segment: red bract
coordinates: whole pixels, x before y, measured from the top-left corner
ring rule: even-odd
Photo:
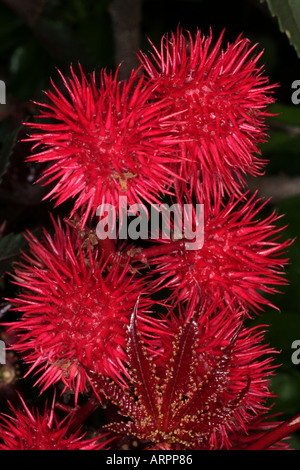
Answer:
[[[99,87],[94,73],[89,81],[82,72],[79,78],[71,67],[71,76],[69,80],[62,76],[68,95],[67,99],[53,83],[54,90],[46,93],[51,103],[38,103],[41,109],[40,118],[53,120],[47,123],[30,123],[31,128],[36,130],[29,139],[38,143],[33,148],[42,146],[42,151],[29,157],[28,161],[43,162],[51,162],[42,179],[46,179],[46,184],[56,181],[48,196],[54,195],[58,205],[71,198],[75,199],[73,214],[79,207],[83,212],[82,227],[90,214],[94,215],[99,205],[103,203],[112,204],[118,208],[119,196],[127,196],[129,205],[143,200],[151,202],[159,201],[159,195],[171,182],[171,177],[175,175],[172,169],[177,158],[171,145],[173,139],[171,135],[162,130],[161,121],[165,117],[162,113],[164,102],[148,103],[153,90],[152,85],[145,86],[143,77],[139,77],[138,72],[133,72],[128,81],[120,82],[118,76],[101,72]]]
[[[149,78],[149,83],[155,85],[153,99],[166,101],[169,105],[169,113],[172,117],[167,124],[176,128],[180,139],[180,150],[186,162],[182,166],[182,175],[191,182],[195,190],[209,201],[214,197],[222,195],[226,192],[232,194],[237,194],[244,183],[244,174],[260,175],[266,162],[258,157],[260,153],[258,144],[266,139],[265,128],[266,107],[274,101],[271,95],[274,86],[268,84],[268,78],[262,75],[262,67],[257,66],[262,53],[253,55],[255,45],[250,47],[249,40],[238,37],[235,42],[222,49],[222,34],[214,45],[212,33],[206,38],[198,31],[194,39],[189,31],[186,38],[180,27],[176,34],[166,35],[162,38],[160,51],[153,45],[154,52],[148,55],[140,53],[140,59]]]
[[[266,411],[265,399],[270,396],[267,376],[273,373],[272,358],[273,350],[261,344],[263,337],[263,330],[243,328],[240,316],[228,315],[227,310],[219,311],[204,307],[199,311],[186,311],[184,321],[173,319],[169,326],[174,335],[163,338],[162,343],[166,352],[157,362],[154,356],[149,356],[143,344],[136,325],[136,311],[132,316],[129,332],[128,346],[129,368],[133,390],[124,389],[110,380],[90,372],[96,388],[120,408],[120,413],[130,421],[110,423],[105,428],[117,434],[133,436],[144,441],[147,448],[166,449],[216,449],[232,447],[231,440],[236,442],[239,435],[244,436],[247,432],[247,426],[253,419]]]
[[[145,286],[142,280],[130,273],[128,265],[121,267],[119,262],[105,261],[90,249],[84,250],[76,232],[69,229],[64,230],[60,224],[54,224],[55,232],[53,239],[45,230],[43,242],[39,242],[33,235],[29,234],[29,253],[23,256],[23,261],[16,269],[15,281],[22,289],[22,293],[14,301],[16,310],[22,313],[21,319],[9,325],[19,334],[19,340],[12,347],[17,351],[21,352],[26,362],[32,364],[29,372],[35,369],[43,372],[37,383],[43,384],[43,390],[61,379],[67,388],[75,388],[76,395],[86,389],[87,381],[86,374],[82,364],[117,380],[123,380],[122,375],[125,371],[124,363],[127,357],[125,351],[125,337],[131,314],[138,296],[141,295],[140,305],[141,310],[149,307],[150,301],[144,296]],[[147,332],[155,330],[156,324],[154,320],[139,312],[139,316]]]
[[[254,194],[248,200],[244,197],[237,199],[232,197],[224,207],[218,204],[210,209],[204,204],[204,239],[203,246],[199,249],[194,241],[195,249],[186,249],[193,246],[187,239],[177,241],[169,240],[160,240],[161,245],[144,250],[139,257],[151,265],[153,273],[159,274],[155,281],[157,287],[162,286],[169,287],[173,292],[173,297],[184,299],[198,295],[200,286],[200,295],[202,300],[214,302],[220,305],[230,306],[234,310],[238,308],[248,308],[256,312],[266,306],[274,306],[263,293],[269,294],[278,292],[274,286],[282,285],[286,283],[283,269],[289,260],[283,256],[291,241],[281,241],[281,232],[284,227],[279,228],[275,225],[280,218],[275,212],[266,217],[262,214],[267,201],[263,203]],[[194,207],[192,220],[186,222],[188,227],[195,223],[196,216]]]
[[[21,397],[21,399],[24,410],[18,410],[11,406],[11,410],[12,415],[6,415],[2,414],[0,417],[0,450],[94,450],[98,450],[104,447],[103,443],[98,443],[100,438],[84,439],[85,433],[81,433],[80,429],[73,433],[69,433],[70,420],[68,417],[59,422],[55,415],[53,405],[49,411],[46,404],[43,415],[36,411],[30,411]]]

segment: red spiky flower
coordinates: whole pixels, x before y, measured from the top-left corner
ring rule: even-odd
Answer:
[[[189,241],[190,233],[182,234],[189,236],[180,240],[168,239],[161,239],[158,244],[145,249],[134,256],[150,265],[152,272],[155,276],[155,287],[163,286],[171,289],[173,298],[185,299],[199,295],[199,287],[202,301],[210,301],[219,305],[230,306],[233,310],[237,308],[250,309],[255,312],[262,310],[265,305],[276,308],[266,295],[278,292],[276,286],[287,284],[283,269],[289,260],[284,256],[287,247],[291,244],[291,240],[281,241],[281,232],[286,227],[277,227],[276,223],[281,217],[274,212],[267,216],[263,212],[268,201],[262,202],[255,193],[248,200],[246,196],[236,199],[232,196],[225,206],[218,204],[211,208],[204,204],[204,227],[199,229],[204,231],[203,242],[198,250],[196,241]],[[193,209],[191,213],[180,211],[192,220],[185,220],[185,228],[192,227],[198,217],[189,197],[184,200]]]
[[[118,81],[118,72],[114,75],[101,71],[99,86],[94,72],[89,82],[80,67],[81,75],[77,76],[71,66],[71,76],[69,80],[60,74],[67,92],[67,98],[52,81],[54,90],[46,93],[50,103],[37,103],[41,111],[40,118],[49,122],[36,122],[28,124],[34,131],[28,140],[36,143],[33,148],[41,147],[41,151],[30,156],[28,160],[50,164],[41,178],[47,184],[55,182],[54,186],[46,197],[55,196],[58,205],[71,198],[75,199],[74,206],[71,216],[80,208],[84,213],[82,227],[90,214],[94,215],[99,205],[103,203],[111,204],[118,208],[118,200],[120,195],[128,197],[128,204],[138,203],[142,200],[151,202],[158,201],[159,194],[165,191],[165,187],[170,185],[176,159],[173,149],[170,145],[173,136],[163,131],[160,120],[166,118],[162,113],[164,102],[148,103],[153,91],[152,85],[145,86],[143,76],[139,76],[139,71],[133,72],[128,81]]]
[[[16,409],[10,404],[10,415],[0,414],[0,451],[9,450],[101,450],[104,446],[99,437],[84,440],[85,434],[79,428],[76,432],[70,433],[69,428],[71,421],[68,416],[59,422],[54,411],[54,401],[50,410],[46,403],[44,413],[40,414],[37,409],[30,411],[21,396],[20,398],[24,410]]]
[[[263,332],[256,328],[248,329],[242,326],[241,315],[228,315],[226,309],[220,311],[205,306],[199,311],[186,311],[183,321],[173,318],[169,326],[173,334],[163,338],[165,353],[158,361],[147,353],[136,325],[136,313],[134,312],[131,319],[128,342],[129,370],[132,382],[131,391],[119,386],[110,380],[90,372],[96,388],[120,408],[120,412],[127,420],[107,424],[104,428],[118,435],[133,436],[143,441],[147,449],[229,449],[238,442],[239,436],[246,437],[248,426],[252,429],[253,421],[269,410],[264,401],[271,395],[268,389],[269,376],[273,374],[272,358],[273,350],[262,344]]]
[[[25,361],[31,365],[28,373],[35,370],[43,372],[37,383],[43,385],[42,391],[61,379],[67,388],[75,388],[76,396],[86,388],[87,378],[83,365],[117,380],[123,380],[122,375],[125,371],[124,363],[126,359],[125,344],[126,329],[137,298],[141,296],[139,317],[147,332],[155,330],[157,324],[147,314],[145,309],[152,303],[146,298],[144,282],[138,277],[131,273],[128,264],[122,267],[119,261],[115,262],[109,258],[104,262],[102,257],[91,250],[82,248],[79,234],[68,226],[64,231],[60,222],[54,224],[54,234],[53,238],[45,229],[43,241],[38,241],[30,232],[27,237],[29,244],[29,253],[23,255],[23,261],[16,266],[15,283],[22,288],[20,295],[13,300],[16,310],[22,314],[21,319],[9,324],[11,329],[18,333],[19,338],[12,347],[21,353]]]
[[[172,117],[170,127],[175,126],[181,139],[180,148],[183,157],[182,174],[202,196],[209,200],[224,193],[237,194],[244,183],[244,174],[259,175],[266,162],[259,157],[260,152],[258,144],[266,140],[265,127],[266,107],[274,101],[271,95],[274,86],[268,84],[268,78],[262,74],[262,67],[257,66],[262,53],[253,54],[256,45],[250,46],[249,40],[240,36],[223,50],[222,45],[223,32],[214,45],[212,31],[207,38],[198,31],[194,38],[189,31],[186,36],[179,27],[177,33],[163,36],[160,51],[153,45],[154,52],[147,55],[140,52],[140,58],[151,84],[155,84],[154,99],[166,101],[169,105],[169,113]]]

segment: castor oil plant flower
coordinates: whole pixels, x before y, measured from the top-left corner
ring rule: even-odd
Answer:
[[[269,201],[262,202],[255,194],[248,198],[246,194],[239,198],[231,197],[225,205],[216,204],[212,207],[204,203],[203,233],[203,244],[198,250],[195,242],[195,249],[187,249],[187,242],[185,238],[177,240],[161,238],[157,244],[143,250],[135,256],[151,266],[151,271],[155,276],[156,288],[163,286],[172,290],[173,298],[186,299],[190,297],[201,297],[202,301],[210,301],[221,306],[229,306],[234,309],[239,308],[255,312],[262,311],[265,306],[276,308],[270,300],[269,295],[278,292],[277,287],[286,283],[284,268],[288,261],[285,254],[287,247],[291,244],[292,240],[283,240],[281,236],[284,227],[277,227],[278,220],[282,217],[273,212],[267,216],[262,212]],[[192,213],[187,213],[191,219],[185,226],[191,228],[196,216],[194,206]],[[185,200],[190,207],[192,200],[188,196]],[[171,225],[174,229],[175,214]]]
[[[69,433],[70,419],[68,416],[60,421],[56,417],[53,403],[51,408],[47,410],[47,403],[42,415],[38,410],[30,410],[21,396],[20,398],[22,403],[23,409],[17,409],[10,405],[10,415],[2,413],[0,416],[0,451],[11,450],[98,450],[103,448],[103,445],[98,438],[85,439],[85,433],[78,429],[74,433]]]
[[[162,37],[160,50],[153,45],[153,52],[147,54],[140,52],[139,57],[150,83],[155,85],[153,99],[166,101],[169,105],[169,112],[172,118],[167,124],[177,129],[180,140],[179,146],[183,157],[182,166],[182,174],[198,192],[202,199],[210,200],[225,194],[238,194],[245,183],[245,174],[256,175],[262,174],[266,161],[260,158],[259,144],[266,140],[266,126],[265,119],[268,114],[267,108],[273,101],[272,94],[274,85],[270,85],[267,77],[263,75],[262,67],[258,65],[262,53],[254,54],[255,45],[251,45],[248,39],[239,36],[236,41],[222,48],[223,32],[214,44],[212,32],[206,37],[198,30],[194,38],[189,31],[186,36],[180,27],[177,32]]]
[[[27,140],[36,142],[32,149],[40,149],[28,157],[28,161],[49,163],[41,178],[47,184],[55,184],[46,197],[54,196],[58,205],[70,199],[74,199],[74,207],[70,217],[80,208],[83,214],[82,228],[90,215],[95,215],[98,206],[103,203],[111,204],[117,208],[120,195],[127,197],[129,205],[146,201],[151,203],[159,201],[161,196],[177,174],[174,170],[177,157],[171,145],[173,139],[171,132],[164,131],[159,120],[166,118],[162,111],[165,106],[163,101],[150,104],[149,100],[154,88],[149,84],[145,85],[143,76],[139,76],[139,71],[133,71],[129,79],[122,82],[118,80],[118,71],[114,74],[101,70],[99,86],[94,72],[89,81],[82,71],[78,77],[71,66],[70,79],[61,75],[67,94],[63,94],[52,81],[53,90],[46,92],[48,103],[37,103],[40,110],[39,121],[28,124],[33,132]]]
[[[38,241],[32,234],[28,234],[29,250],[15,268],[14,282],[22,288],[20,293],[13,301],[14,309],[22,315],[16,321],[8,324],[11,330],[18,334],[18,338],[12,346],[30,366],[28,374],[34,370],[42,373],[37,382],[42,390],[61,380],[66,388],[74,389],[77,396],[86,389],[88,381],[83,365],[117,380],[124,380],[126,358],[125,343],[126,329],[129,323],[131,314],[137,299],[140,295],[139,317],[145,328],[144,332],[150,335],[159,325],[151,318],[147,309],[153,303],[147,298],[144,281],[131,272],[128,265],[123,266],[117,261],[113,262],[110,257],[103,261],[103,257],[90,249],[82,247],[79,234],[68,226],[65,230],[61,223],[54,222],[54,233],[53,238],[45,229],[43,241]]]

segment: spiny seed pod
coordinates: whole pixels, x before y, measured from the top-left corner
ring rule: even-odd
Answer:
[[[272,97],[274,85],[270,85],[267,77],[262,74],[262,67],[257,65],[262,53],[254,54],[255,45],[251,46],[249,40],[240,36],[233,43],[222,49],[223,32],[214,44],[212,32],[206,37],[198,31],[194,38],[190,32],[185,35],[179,27],[176,33],[162,37],[160,51],[152,44],[154,52],[148,54],[140,53],[140,59],[150,84],[154,85],[153,100],[162,100],[170,106],[167,111],[171,117],[164,125],[176,129],[179,140],[178,144],[182,157],[181,175],[190,182],[199,195],[208,202],[226,194],[238,194],[245,182],[243,177],[247,174],[255,175],[262,174],[266,161],[259,158],[260,150],[258,145],[266,140],[266,125],[267,107],[274,101]]]
[[[105,260],[88,249],[82,249],[79,234],[68,227],[65,231],[60,222],[54,224],[54,237],[44,230],[44,240],[38,241],[32,234],[28,234],[29,253],[23,255],[23,261],[16,266],[15,283],[22,288],[20,295],[14,299],[15,309],[22,314],[19,320],[9,324],[10,328],[19,334],[19,339],[11,346],[22,355],[26,363],[31,364],[29,372],[35,370],[43,372],[37,383],[41,384],[43,390],[61,379],[66,388],[75,388],[76,396],[86,389],[88,383],[84,366],[120,381],[124,380],[126,356],[125,347],[125,337],[131,314],[138,297],[141,295],[139,317],[144,325],[144,331],[150,334],[156,330],[161,331],[159,324],[147,313],[147,309],[152,303],[147,297],[143,280],[130,272],[128,265],[123,266],[117,261]]]

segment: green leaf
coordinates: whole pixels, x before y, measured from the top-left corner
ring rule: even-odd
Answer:
[[[284,368],[271,379],[271,388],[273,393],[277,394],[276,403],[271,411],[275,412],[285,412],[283,413],[292,415],[298,413],[299,413],[300,380],[300,372],[294,368],[290,368],[286,367],[288,368]]]
[[[268,5],[270,12],[272,16],[277,17],[279,25],[281,31],[286,34],[288,38],[290,43],[295,49],[299,58],[300,56],[300,4],[299,0],[261,0],[261,2],[266,1]]]
[[[279,126],[280,124],[288,126],[296,126],[299,130],[300,126],[300,106],[298,107],[294,105],[288,105],[281,102],[276,102],[270,106],[270,112],[276,115],[271,117],[270,122],[271,126],[275,124]],[[284,127],[281,128],[284,130]],[[288,128],[285,129],[288,130]]]
[[[293,434],[290,438],[290,445],[291,449],[300,450],[300,435],[299,430],[298,432]]]
[[[276,131],[272,133],[270,141],[262,147],[262,156],[269,161],[266,169],[268,175],[276,175],[284,173],[286,175],[293,177],[300,175],[300,156],[299,152],[300,144],[300,135],[295,136],[291,136],[286,133]]]
[[[0,239],[0,276],[2,276],[11,269],[12,263],[18,258],[20,254],[20,250],[26,251],[28,244],[22,233],[16,234],[12,233],[7,235]]]

